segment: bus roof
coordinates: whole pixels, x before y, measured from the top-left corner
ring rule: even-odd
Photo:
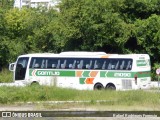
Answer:
[[[147,54],[108,54],[104,52],[89,52],[83,51],[79,52],[73,51],[74,52],[70,51],[68,52],[62,52],[58,54],[50,53],[36,53],[21,55],[18,57],[79,57],[94,58],[132,58],[137,57],[141,58],[145,57],[145,58],[147,57],[148,59],[149,55]]]
[[[30,53],[32,54],[27,54],[21,55],[18,57],[51,57],[58,56],[58,54],[50,53]]]
[[[65,55],[74,56],[92,56],[95,55],[93,56],[100,55],[108,55],[104,52],[94,52],[80,51],[76,52],[78,51],[70,51],[68,52],[62,52],[58,55],[63,56],[67,56]]]

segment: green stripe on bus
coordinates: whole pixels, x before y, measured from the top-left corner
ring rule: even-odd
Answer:
[[[60,71],[60,76],[64,76],[75,77],[75,71]]]
[[[109,71],[107,72],[104,71],[100,72],[100,77],[108,77],[121,78],[132,78],[133,77],[133,73],[129,72],[115,72]]]
[[[118,72],[114,71],[100,71],[100,76],[96,76],[98,77],[102,77],[117,78],[132,78],[136,75],[138,75],[136,76],[140,78],[145,77],[150,77],[150,73],[151,75],[150,71],[134,72],[122,72],[116,71]],[[70,77],[75,77],[76,75],[76,71],[70,70],[44,70],[30,69],[29,71],[29,75],[32,76],[55,76]],[[83,71],[82,77],[90,77],[90,71]]]
[[[101,71],[100,73],[100,77],[107,77],[120,78],[133,78],[136,74],[137,76],[138,77],[150,77],[150,71],[136,72],[119,72],[111,71],[105,72],[107,71]]]
[[[89,76],[90,72],[91,71],[84,71],[83,73],[83,77],[90,77],[90,74]]]
[[[59,71],[55,70],[30,70],[29,75],[32,76],[65,76],[72,77],[70,76],[74,77],[75,75],[75,71],[63,71],[57,70]]]
[[[136,61],[137,65],[138,66],[140,67],[150,65],[149,59],[148,61],[146,60],[138,60]]]
[[[85,79],[87,78],[80,78],[79,81],[80,79],[80,84],[85,84]]]

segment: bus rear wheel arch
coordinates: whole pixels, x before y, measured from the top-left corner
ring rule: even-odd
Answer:
[[[105,88],[107,90],[116,90],[116,86],[112,83],[108,83]]]
[[[100,90],[104,89],[104,86],[100,83],[96,83],[94,86],[94,90]]]

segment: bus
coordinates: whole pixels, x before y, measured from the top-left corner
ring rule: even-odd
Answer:
[[[108,54],[104,52],[87,52],[83,51],[79,52],[69,51],[65,51],[67,52],[62,52],[58,54],[50,53],[38,53],[21,55],[17,58],[16,62],[9,65],[9,71],[13,71],[14,75],[13,79],[16,84],[23,85],[30,85],[34,84],[45,85],[53,85],[51,86],[70,88],[82,90],[99,90],[103,89],[120,90],[130,90],[145,89],[149,89],[151,85],[151,69],[150,58],[148,54]]]

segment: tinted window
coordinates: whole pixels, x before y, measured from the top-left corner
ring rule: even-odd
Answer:
[[[112,59],[106,58],[108,59],[104,58],[48,58],[34,57],[31,59],[30,68],[48,69],[94,69],[111,70],[131,70],[132,66],[132,59],[116,59],[110,58]]]
[[[29,58],[27,57],[22,57],[20,58],[19,58],[16,65],[15,76],[15,80],[24,80],[25,79],[26,71],[28,63]]]

